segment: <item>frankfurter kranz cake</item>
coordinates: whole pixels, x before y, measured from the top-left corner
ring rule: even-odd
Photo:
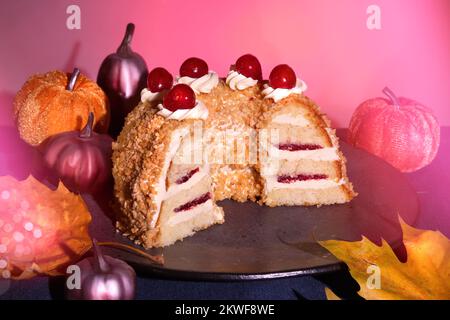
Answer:
[[[181,65],[179,75],[174,79],[168,71],[162,68],[154,68],[148,75],[148,87],[141,92],[141,102],[127,117],[124,128],[113,146],[113,171],[117,209],[117,227],[120,232],[146,248],[167,246],[210,226],[224,222],[224,211],[215,203],[220,200],[253,201],[269,206],[292,205],[322,205],[348,202],[356,195],[346,175],[345,158],[339,150],[338,140],[328,120],[314,103],[303,94],[306,84],[285,64],[272,69],[268,83],[262,80],[261,65],[256,57],[248,54],[241,57],[232,65],[226,78],[222,79],[200,58],[189,58]]]

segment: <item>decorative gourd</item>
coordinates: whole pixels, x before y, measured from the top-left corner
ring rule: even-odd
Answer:
[[[95,193],[102,190],[105,185],[111,178],[111,167],[112,139],[109,135],[103,134],[98,134],[92,131],[92,127],[94,120],[94,115],[91,111],[89,115],[88,122],[84,129],[80,132],[76,131],[61,133],[50,138],[43,143],[44,160],[46,165],[55,172],[58,176],[69,189],[74,192],[85,193]]]
[[[30,77],[17,94],[14,103],[14,110],[16,122],[21,138],[31,145],[38,145],[49,137],[62,132],[80,130],[86,122],[89,112],[93,112],[96,120],[95,125],[95,130],[102,133],[107,132],[110,120],[109,105],[106,95],[98,85],[81,74],[76,68],[72,74],[67,74],[60,71],[54,71]]]
[[[432,162],[436,155],[440,141],[440,129],[438,121],[429,109],[417,102],[403,97],[397,97],[388,87],[382,91],[390,99],[380,98],[370,99],[362,103],[355,111],[350,121],[348,138],[349,142],[355,146],[366,150],[382,158],[393,166],[403,172],[411,172],[422,168]]]

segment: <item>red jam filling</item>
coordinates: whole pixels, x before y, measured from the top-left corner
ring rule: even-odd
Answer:
[[[182,184],[186,182],[195,174],[199,172],[199,168],[198,167],[190,171],[185,175],[176,180],[176,184]]]
[[[323,147],[319,145],[315,144],[291,144],[285,143],[287,144],[280,144],[278,145],[278,149],[288,151],[296,151],[309,150],[313,150],[322,149]]]
[[[197,198],[174,209],[174,212],[180,212],[189,210],[199,205],[204,203],[210,199],[211,199],[211,194],[208,192]]]
[[[292,183],[297,181],[316,180],[327,179],[328,177],[327,175],[323,174],[314,174],[310,175],[306,174],[301,174],[293,176],[286,175],[278,176],[276,180],[280,183]]]

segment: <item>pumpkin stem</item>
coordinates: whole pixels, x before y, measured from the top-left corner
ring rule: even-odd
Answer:
[[[94,258],[97,263],[96,267],[98,268],[98,271],[103,272],[105,273],[109,271],[109,265],[105,259],[98,244],[96,239],[93,239]]]
[[[73,91],[74,87],[80,73],[80,70],[78,68],[74,68],[74,69],[71,75],[70,75],[68,83],[66,87],[66,90],[71,91]]]
[[[387,87],[386,86],[383,90],[383,93],[390,99],[392,103],[396,108],[400,108],[400,104],[399,101],[397,97],[392,90]]]
[[[120,54],[124,55],[128,54],[131,50],[130,45],[133,38],[135,27],[136,26],[132,23],[128,23],[127,25],[125,34],[123,39],[120,45],[117,50],[117,53]]]
[[[94,113],[92,112],[90,112],[88,118],[87,124],[86,125],[80,132],[79,137],[82,138],[90,138],[92,137],[93,127],[94,117]]]

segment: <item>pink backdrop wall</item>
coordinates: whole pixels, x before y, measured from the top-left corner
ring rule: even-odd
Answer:
[[[134,22],[137,28],[133,48],[144,56],[150,68],[161,65],[176,73],[181,62],[188,56],[199,56],[204,58],[214,70],[225,76],[229,66],[241,54],[249,52],[259,57],[266,77],[275,64],[284,63],[291,64],[309,86],[307,94],[317,101],[338,127],[346,127],[354,109],[366,98],[380,95],[383,87],[388,84],[396,93],[418,100],[433,109],[442,125],[450,125],[450,0],[272,0],[233,0],[225,1],[197,0],[109,1],[41,0],[37,1],[11,0],[0,3],[0,37],[2,44],[0,52],[0,124],[11,124],[8,115],[13,95],[30,74],[55,69],[71,70],[75,64],[94,79],[103,58],[118,47],[127,22]],[[66,9],[71,3],[81,7],[81,30],[67,30],[66,25]],[[381,7],[381,30],[368,30],[366,9],[371,3]]]

